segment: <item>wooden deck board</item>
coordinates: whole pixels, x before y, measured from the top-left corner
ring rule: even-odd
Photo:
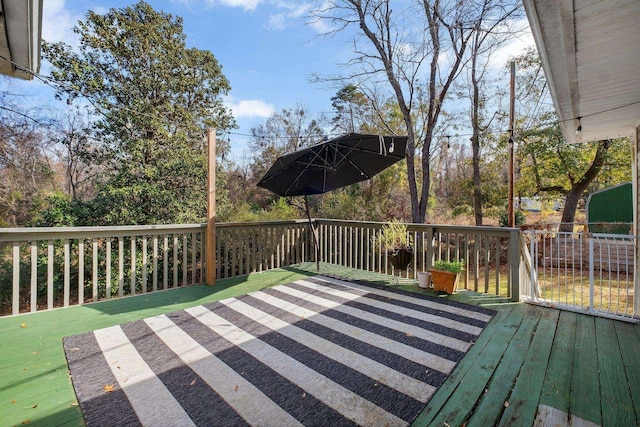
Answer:
[[[446,381],[428,403],[424,410],[416,419],[412,425],[413,427],[433,425],[435,416],[437,417],[442,407],[450,400],[452,395],[467,377],[467,375],[473,375],[474,369],[481,360],[483,360],[485,353],[491,346],[494,339],[500,339],[506,335],[513,334],[520,323],[522,319],[522,314],[526,307],[519,305],[511,305],[498,312],[477,340]]]
[[[639,329],[634,325],[628,323],[616,322],[614,324],[618,340],[630,391],[634,406],[638,425],[640,422],[640,357],[637,350],[640,349],[640,338],[636,332]]]
[[[502,415],[505,408],[505,404],[508,400],[526,356],[529,351],[533,335],[543,311],[540,307],[529,306],[521,325],[515,334],[503,356],[503,361],[497,368],[479,404],[475,409],[473,414],[466,425],[482,427],[495,425]]]
[[[524,318],[522,314],[517,309],[515,314],[503,322],[498,330],[493,336],[489,345],[485,346],[481,352],[482,357],[476,359],[466,374],[460,381],[460,386],[456,387],[451,395],[430,421],[430,425],[462,425],[464,421],[474,409],[475,404],[482,394],[509,344]]]
[[[577,317],[576,330],[571,388],[570,410],[572,415],[576,415],[582,419],[593,422],[594,424],[601,425],[602,419],[600,406],[594,403],[600,401],[600,386],[597,371],[597,358],[595,334],[595,319],[589,316],[581,315]]]
[[[598,369],[600,374],[602,417],[602,426],[627,426],[636,425],[634,410],[627,379],[615,329],[612,320],[603,318],[595,318],[596,329]]]
[[[560,313],[559,323],[551,352],[539,404],[540,403],[561,411],[568,414],[570,411],[571,385],[573,370],[573,354],[575,346],[576,323],[578,315],[572,312],[565,311]]]
[[[516,382],[504,413],[498,425],[502,426],[525,425],[532,425],[535,419],[536,412],[546,370],[559,316],[559,310],[544,310],[544,311],[538,324],[527,356],[518,377],[526,380]]]

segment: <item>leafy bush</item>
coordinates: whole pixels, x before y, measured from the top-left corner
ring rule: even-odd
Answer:
[[[521,210],[517,210],[515,213],[515,226],[517,227],[522,225],[526,223],[526,214]],[[500,226],[505,227],[509,226],[508,225],[508,211],[506,210],[502,212],[500,216],[499,221]]]
[[[434,269],[439,270],[448,271],[452,273],[457,274],[463,270],[464,264],[463,260],[455,261],[449,261],[439,260],[434,262],[433,267]]]

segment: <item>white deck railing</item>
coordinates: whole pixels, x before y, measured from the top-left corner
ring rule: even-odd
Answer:
[[[530,286],[522,291],[523,298],[527,301],[570,310],[616,318],[633,319],[636,312],[634,300],[635,237],[627,234],[601,234],[582,232],[560,232],[552,230],[530,230],[525,233],[534,266],[535,275],[530,282]]]
[[[143,293],[159,291],[204,282],[206,257],[204,240],[206,228],[204,224],[98,227],[25,228],[0,230],[0,302],[3,314],[15,314],[67,306]],[[528,279],[528,274],[522,274],[524,262],[520,250],[518,229],[442,226],[409,224],[408,228],[415,245],[411,269],[401,274],[414,280],[417,272],[427,270],[435,259],[464,260],[465,268],[460,287],[505,296],[515,300],[519,299],[519,284]],[[233,277],[316,260],[308,222],[299,220],[247,223],[220,223],[216,229],[216,278]],[[383,223],[328,220],[315,220],[319,228],[320,261],[386,274],[395,274],[386,254],[375,248],[372,240],[381,233]]]

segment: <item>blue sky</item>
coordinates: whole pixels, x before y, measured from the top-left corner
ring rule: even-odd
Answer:
[[[232,144],[232,158],[240,162],[246,151],[247,138],[237,134],[249,134],[252,127],[261,123],[274,112],[300,104],[307,107],[315,114],[331,111],[330,97],[335,94],[336,88],[308,82],[312,74],[332,75],[339,72],[338,64],[348,59],[351,46],[346,34],[339,37],[328,38],[318,37],[324,29],[318,24],[306,24],[311,4],[298,1],[230,0],[147,0],[154,8],[182,17],[188,46],[211,51],[222,65],[225,76],[229,79],[232,89],[225,102],[232,110],[240,127],[230,136]],[[77,46],[77,38],[72,29],[78,20],[85,19],[87,11],[105,12],[110,8],[119,8],[134,4],[135,0],[100,1],[96,0],[44,0],[43,27],[43,38],[48,41],[62,41]],[[37,80],[24,83],[16,82],[11,84],[19,87],[21,93],[37,98],[38,102],[48,104],[58,108],[67,108],[60,102],[54,100],[52,91]],[[41,74],[48,75],[48,64],[42,63]]]
[[[327,76],[340,74],[343,70],[339,64],[344,63],[351,57],[352,37],[346,32],[330,38],[320,36],[326,31],[322,23],[309,23],[309,11],[314,3],[303,0],[146,0],[155,8],[182,17],[188,46],[211,51],[221,63],[225,76],[229,79],[232,89],[225,102],[232,110],[240,127],[230,136],[232,145],[232,159],[241,163],[245,154],[247,137],[238,134],[249,134],[252,127],[261,123],[274,112],[300,104],[307,107],[316,115],[332,111],[330,100],[338,88],[309,82],[312,73]],[[113,7],[120,8],[133,4],[137,0],[44,0],[43,38],[48,41],[63,41],[77,46],[77,39],[72,30],[77,21],[85,19],[87,11],[104,12]],[[23,93],[32,95],[42,102],[61,108],[67,107],[54,100],[52,91],[35,80],[19,84]],[[532,42],[526,38],[496,54],[496,62],[503,64],[507,57]],[[48,65],[43,63],[41,74],[49,74]]]

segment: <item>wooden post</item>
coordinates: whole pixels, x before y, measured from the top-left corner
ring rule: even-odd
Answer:
[[[208,134],[208,172],[207,195],[207,216],[206,239],[206,283],[209,285],[215,285],[216,277],[216,238],[215,215],[216,203],[215,199],[216,193],[215,194],[216,147],[216,140],[215,129],[209,129]]]
[[[510,92],[510,96],[509,133],[508,151],[509,149],[509,168],[508,191],[508,227],[515,227],[514,193],[514,148],[515,140],[514,142],[515,126],[515,61],[511,61]]]
[[[635,236],[635,251],[634,274],[634,318],[640,318],[640,228],[639,224],[640,216],[640,207],[638,204],[640,200],[639,194],[640,190],[640,166],[638,152],[640,149],[640,126],[638,126],[631,137],[632,147],[632,161],[633,167],[632,171],[633,181],[633,232]]]

